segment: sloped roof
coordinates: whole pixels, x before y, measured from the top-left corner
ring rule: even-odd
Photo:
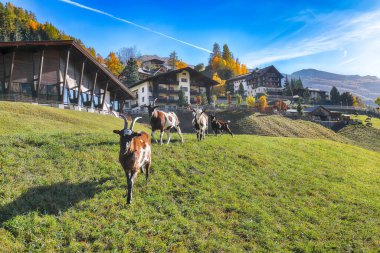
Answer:
[[[285,77],[272,65],[271,65],[269,66],[268,66],[264,68],[257,70],[256,73],[260,76],[264,75],[265,74],[270,71],[273,71],[278,73],[281,77],[281,78]]]
[[[112,72],[105,67],[88,52],[81,46],[73,40],[59,40],[55,41],[27,41],[5,42],[0,42],[0,49],[10,48],[27,47],[39,47],[60,46],[64,46],[71,47],[77,50],[81,54],[89,61],[97,67],[98,67],[100,71],[112,81],[121,91],[125,93],[131,98],[135,98],[135,95],[122,83],[120,81]]]

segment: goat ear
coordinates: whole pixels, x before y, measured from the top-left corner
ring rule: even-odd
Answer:
[[[113,133],[121,135],[120,134],[120,132],[122,131],[118,130],[113,130]]]

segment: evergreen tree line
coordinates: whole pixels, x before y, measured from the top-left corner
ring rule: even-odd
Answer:
[[[0,2],[0,41],[6,42],[17,41],[30,41],[53,40],[75,40],[79,44],[85,48],[95,57],[95,53],[93,48],[86,48],[81,40],[75,38],[68,35],[61,31],[49,22],[43,24],[38,22],[34,13],[31,12],[19,7],[15,7],[12,3],[8,3],[4,4]]]
[[[295,78],[291,78],[290,81],[290,83],[288,78],[286,75],[284,85],[284,92],[286,96],[292,96],[294,95],[294,91],[299,89],[303,89],[304,87],[301,78],[299,77],[297,81]]]
[[[334,86],[333,86],[330,92],[330,100],[333,105],[352,106],[360,107],[364,107],[364,104],[360,97],[356,96],[355,96],[349,92],[346,92],[340,93],[338,89]]]

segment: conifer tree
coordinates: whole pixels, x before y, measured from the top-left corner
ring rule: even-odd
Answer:
[[[341,100],[339,91],[338,90],[335,86],[333,86],[330,92],[330,99],[332,104],[336,105],[340,104]]]
[[[240,83],[238,91],[238,95],[239,93],[243,98],[245,94],[245,92],[244,87],[242,83]]]
[[[170,67],[172,67],[172,69],[176,69],[177,64],[178,60],[178,56],[176,52],[177,51],[172,51],[174,52],[171,52],[169,56],[169,60],[168,62]]]
[[[138,69],[137,60],[136,62],[135,58],[130,58],[127,63],[126,67],[124,69],[122,74],[123,76],[122,78],[124,79],[123,83],[127,85],[128,87],[139,81]]]

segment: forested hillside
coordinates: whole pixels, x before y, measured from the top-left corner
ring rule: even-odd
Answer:
[[[0,2],[0,41],[6,42],[11,41],[30,41],[53,40],[74,40],[84,48],[90,52],[92,56],[96,57],[96,53],[95,49],[90,47],[86,47],[81,40],[68,35],[64,32],[60,30],[52,24],[48,22],[42,23],[38,22],[34,13],[15,6],[11,3],[4,4]]]

